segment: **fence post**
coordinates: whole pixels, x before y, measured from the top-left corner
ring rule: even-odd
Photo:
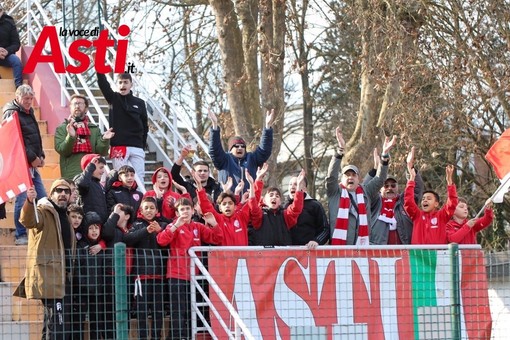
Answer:
[[[450,271],[451,297],[451,305],[450,310],[452,326],[451,331],[451,340],[461,340],[461,312],[460,289],[460,278],[459,257],[459,253],[458,244],[454,243],[448,244],[448,251],[450,259]]]
[[[114,247],[114,257],[115,287],[115,309],[116,331],[117,340],[127,340],[129,336],[129,330],[128,325],[129,321],[128,314],[127,288],[126,265],[126,245],[123,243],[116,243]]]

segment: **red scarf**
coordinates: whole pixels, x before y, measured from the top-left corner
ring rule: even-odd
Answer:
[[[340,183],[341,191],[341,197],[340,197],[336,223],[332,238],[331,245],[346,245],[347,235],[349,224],[349,211],[351,203],[347,189]],[[369,245],[369,233],[368,222],[362,186],[357,186],[356,193],[358,212],[359,227],[358,230],[357,245]]]
[[[397,201],[397,198],[390,199],[382,198],[382,205],[380,213],[378,219],[389,224],[390,226],[390,230],[396,230],[396,220],[394,217],[394,208]]]
[[[90,130],[88,126],[88,119],[86,115],[81,122],[75,122],[73,125],[75,129],[76,133],[76,140],[73,147],[73,153],[92,153],[92,149],[90,141],[90,134],[91,136]]]

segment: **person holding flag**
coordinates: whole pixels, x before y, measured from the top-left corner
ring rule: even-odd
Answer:
[[[501,183],[489,200],[495,203],[502,203],[505,195],[508,191],[510,187],[510,128],[505,130],[498,140],[494,143],[485,156],[485,157],[492,165],[495,172]],[[478,217],[485,208],[485,205],[476,216]]]
[[[20,85],[15,92],[15,99],[4,106],[3,120],[7,119],[17,114],[25,148],[26,157],[31,175],[33,184],[37,193],[37,200],[47,196],[38,168],[44,166],[45,155],[43,149],[41,136],[32,105],[34,97],[34,92],[29,85]],[[14,216],[16,245],[26,245],[28,241],[26,229],[19,221],[21,210],[26,199],[26,193],[23,192],[17,195],[15,202]]]

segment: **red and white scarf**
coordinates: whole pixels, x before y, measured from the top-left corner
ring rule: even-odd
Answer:
[[[346,245],[348,228],[349,226],[349,211],[351,203],[347,189],[340,183],[341,191],[341,197],[340,197],[336,223],[332,238],[331,245]],[[356,190],[356,195],[358,211],[358,218],[359,222],[358,235],[356,245],[369,245],[369,235],[368,220],[366,211],[366,207],[364,199],[363,190],[360,185]]]
[[[389,229],[392,230],[396,230],[396,220],[394,216],[394,208],[397,201],[397,198],[390,199],[382,198],[382,205],[380,213],[378,219],[389,224]]]
[[[76,133],[76,140],[73,146],[73,153],[92,153],[92,147],[90,141],[90,137],[91,133],[88,124],[88,119],[86,115],[83,120],[79,122],[75,122],[73,126],[74,126]]]

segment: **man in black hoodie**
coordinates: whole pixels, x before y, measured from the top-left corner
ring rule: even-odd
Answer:
[[[131,75],[128,73],[119,74],[116,83],[118,92],[116,92],[112,89],[104,74],[97,73],[98,80],[98,84],[104,97],[109,104],[109,124],[115,134],[110,141],[110,158],[112,159],[113,167],[118,170],[122,165],[131,165],[135,170],[136,176],[143,182],[145,167],[145,151],[148,129],[148,121],[145,101],[139,98],[134,96],[131,90],[133,84]]]
[[[1,3],[0,6],[0,66],[12,67],[16,88],[23,84],[22,75],[22,63],[16,53],[20,48],[20,41],[18,32],[13,18],[6,13]]]

